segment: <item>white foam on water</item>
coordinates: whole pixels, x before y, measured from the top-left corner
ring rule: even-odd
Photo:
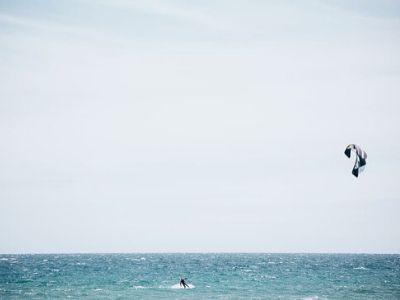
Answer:
[[[249,269],[243,269],[242,272],[247,272],[245,273],[253,272],[253,270]]]
[[[142,258],[125,258],[126,260],[135,261],[144,261],[147,259],[144,257],[140,257]]]
[[[175,284],[170,287],[172,289],[184,289],[184,287],[179,285],[180,284]],[[195,288],[195,286],[191,284],[188,284],[189,288],[189,289],[194,288]]]
[[[139,285],[138,286],[134,286],[135,289],[143,289],[146,287]]]
[[[362,266],[360,267],[352,268],[355,270],[367,270],[367,268],[366,268]]]

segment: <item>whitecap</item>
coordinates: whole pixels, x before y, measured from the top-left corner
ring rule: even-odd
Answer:
[[[123,280],[119,280],[118,283],[126,283],[130,281],[127,279],[121,279]]]
[[[143,289],[146,287],[139,285],[138,286],[134,286],[135,289]]]
[[[367,270],[367,268],[366,268],[362,266],[360,267],[352,268],[355,270]]]

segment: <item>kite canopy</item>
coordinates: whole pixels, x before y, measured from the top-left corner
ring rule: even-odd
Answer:
[[[344,152],[346,156],[350,158],[351,156],[351,152],[353,151],[356,156],[356,160],[353,168],[352,173],[355,177],[358,177],[358,174],[362,172],[365,168],[367,155],[365,151],[364,151],[358,146],[354,144],[349,144],[346,148]]]

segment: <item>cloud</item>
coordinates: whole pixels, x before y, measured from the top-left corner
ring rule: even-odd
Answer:
[[[189,23],[195,23],[212,29],[223,30],[230,27],[225,23],[212,17],[207,10],[207,3],[204,2],[205,5],[199,6],[193,6],[189,1],[177,3],[172,1],[146,0],[131,1],[127,0],[101,0],[104,5],[125,9],[128,9],[134,12],[138,12],[169,17]]]
[[[90,38],[97,40],[102,40],[109,39],[109,36],[102,34],[97,31],[91,30],[82,26],[75,26],[62,24],[61,22],[38,20],[33,18],[27,17],[18,16],[9,14],[1,13],[0,16],[0,23],[3,23],[4,26],[10,27],[14,27],[22,29],[22,32],[32,32],[40,35],[46,34],[50,34],[52,38],[57,37],[57,39],[63,39],[66,35],[69,36],[79,38],[83,40]]]

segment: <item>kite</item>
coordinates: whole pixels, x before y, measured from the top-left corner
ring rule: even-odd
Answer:
[[[361,173],[364,169],[365,168],[367,155],[365,151],[364,151],[358,146],[354,144],[349,144],[346,148],[344,152],[347,157],[350,158],[352,150],[356,156],[356,160],[353,168],[352,173],[355,177],[358,177],[359,173]]]

